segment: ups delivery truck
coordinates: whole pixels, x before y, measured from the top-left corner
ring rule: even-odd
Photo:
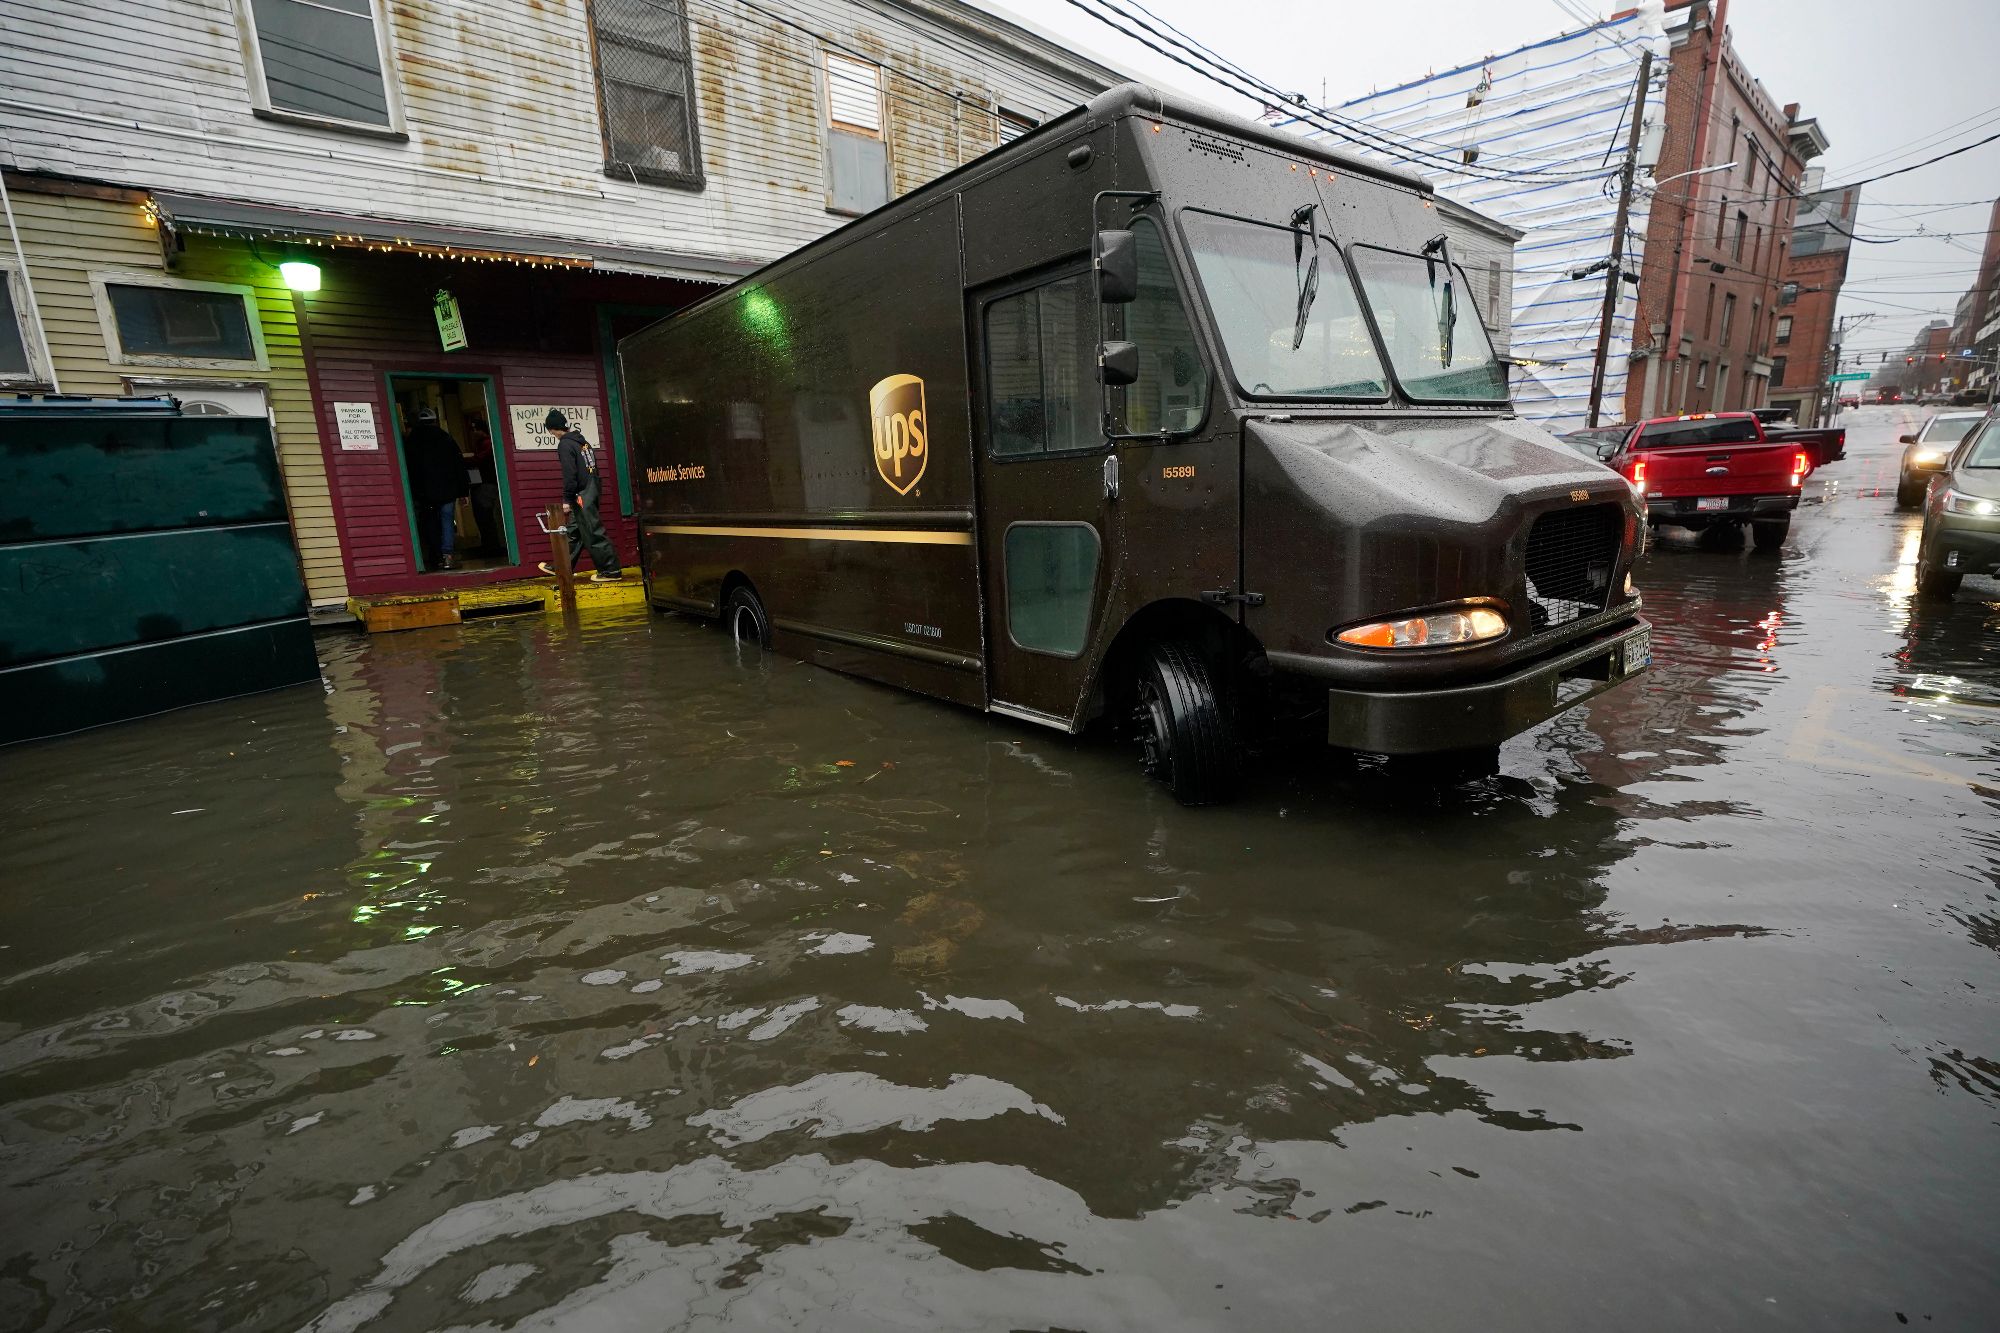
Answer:
[[[1189,804],[1226,798],[1250,749],[1307,732],[1347,751],[1491,762],[1498,743],[1639,672],[1650,662],[1650,634],[1628,574],[1642,517],[1627,481],[1511,414],[1506,381],[1424,180],[1126,84],[795,252],[621,343],[648,597],[654,605],[715,618],[739,641],[1071,734],[1096,723],[1132,740],[1145,768]]]

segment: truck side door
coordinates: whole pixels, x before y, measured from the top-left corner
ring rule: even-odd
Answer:
[[[1102,429],[1100,389],[1096,377],[1097,303],[1088,265],[1082,259],[970,293],[969,322],[974,332],[977,395],[974,436],[979,482],[979,527],[985,603],[989,707],[994,711],[1068,729],[1073,725],[1105,632],[1103,609],[1120,560],[1120,534],[1104,471],[1111,456]]]

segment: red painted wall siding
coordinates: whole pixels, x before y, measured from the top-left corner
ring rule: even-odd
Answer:
[[[620,495],[598,328],[599,305],[675,308],[699,297],[708,288],[661,279],[359,252],[333,252],[321,257],[322,289],[305,298],[308,368],[349,587],[356,596],[435,591],[530,576],[548,551],[534,515],[562,497],[556,452],[514,449],[507,427],[510,408],[517,404],[593,403],[598,409],[602,516],[623,564],[637,563],[635,525],[619,513]],[[386,376],[391,373],[490,375],[498,402],[499,418],[490,424],[505,467],[518,563],[509,569],[421,574],[412,540]],[[341,449],[333,403],[373,403],[380,449],[371,451]],[[470,347],[452,354],[441,351],[431,301],[439,287],[457,296]]]

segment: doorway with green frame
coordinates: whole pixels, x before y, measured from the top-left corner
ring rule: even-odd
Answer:
[[[443,574],[509,568],[519,563],[508,488],[504,444],[493,435],[500,409],[491,375],[426,372],[389,372],[386,377],[407,518],[419,572]],[[457,448],[466,474],[466,494],[446,508],[431,510],[419,503],[411,488],[410,434],[427,412]]]

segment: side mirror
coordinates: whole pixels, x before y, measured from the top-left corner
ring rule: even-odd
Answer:
[[[1917,436],[1914,434],[1904,434],[1899,437],[1899,442],[1906,444],[1913,444],[1917,442]]]
[[[1121,386],[1135,383],[1139,376],[1138,348],[1135,343],[1128,341],[1108,341],[1100,344],[1098,356],[1100,382],[1106,386]]]
[[[1107,304],[1131,303],[1138,295],[1138,273],[1135,234],[1130,230],[1105,230],[1097,233],[1094,241],[1093,264],[1097,274],[1099,300]]]

